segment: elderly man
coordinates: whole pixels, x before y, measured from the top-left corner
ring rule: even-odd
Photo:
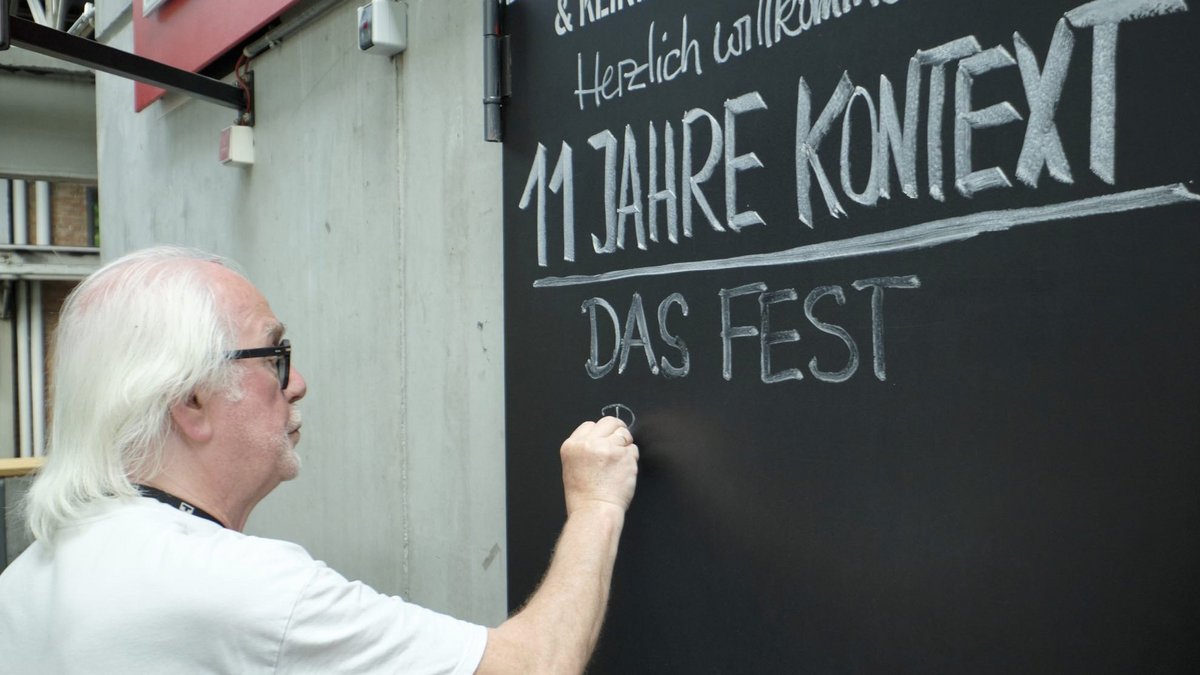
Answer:
[[[345,579],[294,544],[241,534],[253,507],[281,482],[297,476],[300,417],[294,404],[306,394],[306,381],[292,365],[283,326],[254,286],[217,257],[179,249],[156,247],[110,263],[81,284],[63,307],[56,343],[53,422],[48,459],[27,495],[28,519],[37,541],[0,576],[0,671],[16,673],[581,673],[595,644],[605,608],[619,536],[636,483],[638,450],[624,424],[613,418],[581,424],[561,446],[567,519],[545,580],[523,609],[497,628],[488,629],[435,613]]]

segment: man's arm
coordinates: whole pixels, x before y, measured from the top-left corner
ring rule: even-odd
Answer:
[[[598,422],[585,422],[564,442],[561,451],[567,519],[545,578],[524,608],[499,627],[489,630],[487,645],[476,675],[540,674],[558,675],[584,672],[598,638],[608,600],[611,579],[624,518],[636,485],[638,450],[624,422],[608,416]]]

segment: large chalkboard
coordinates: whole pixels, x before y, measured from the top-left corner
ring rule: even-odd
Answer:
[[[505,285],[510,599],[517,605],[537,586],[563,519],[557,446],[577,423],[616,403],[634,414],[643,460],[638,491],[624,532],[607,623],[592,673],[827,673],[1200,672],[1200,268],[1198,12],[1181,0],[724,0],[518,0],[507,7],[513,82],[504,120]]]

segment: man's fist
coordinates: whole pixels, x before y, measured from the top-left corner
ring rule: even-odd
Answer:
[[[605,417],[597,422],[588,421],[580,425],[562,445],[560,451],[563,469],[563,481],[568,516],[579,508],[594,504],[611,504],[624,511],[628,509],[636,487],[639,453],[631,432],[623,421],[614,417]]]

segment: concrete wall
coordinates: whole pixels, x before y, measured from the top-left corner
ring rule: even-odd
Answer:
[[[249,532],[296,541],[348,577],[462,618],[495,624],[505,617],[504,493],[500,174],[500,147],[482,141],[481,7],[477,1],[409,0],[409,49],[394,60],[357,51],[355,3],[348,2],[252,62],[256,85],[255,166],[241,170],[217,162],[219,131],[234,121],[233,110],[172,97],[134,114],[132,82],[98,74],[97,97],[102,250],[106,260],[155,242],[193,245],[235,258],[270,300],[294,344],[293,362],[308,380],[300,478],[278,489],[254,511]],[[132,50],[132,26],[127,2],[101,2],[97,35],[112,46]]]

